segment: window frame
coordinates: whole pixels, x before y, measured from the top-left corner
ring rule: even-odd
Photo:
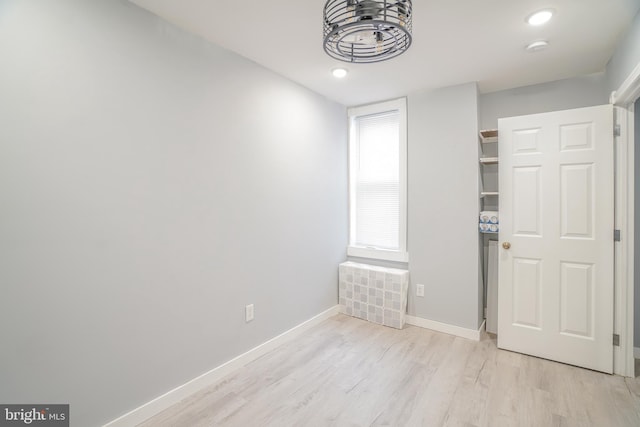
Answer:
[[[348,132],[349,167],[348,176],[349,198],[348,202],[349,214],[349,240],[347,250],[347,256],[399,262],[408,262],[407,239],[407,102],[406,97],[383,102],[348,108]],[[397,110],[399,114],[399,128],[400,132],[399,139],[399,217],[399,250],[393,250],[358,246],[354,245],[356,228],[356,213],[354,208],[356,193],[355,187],[356,183],[355,176],[357,158],[357,150],[356,131],[353,120],[358,117],[382,113]]]

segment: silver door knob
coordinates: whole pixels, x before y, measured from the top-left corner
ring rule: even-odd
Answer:
[[[511,245],[509,242],[503,242],[502,245],[502,247],[506,250],[510,249]]]

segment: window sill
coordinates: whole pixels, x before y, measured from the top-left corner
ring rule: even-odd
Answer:
[[[402,262],[408,262],[408,252],[402,251],[397,251],[378,249],[349,246],[347,248],[347,255],[350,256],[362,258],[366,258],[389,261]]]

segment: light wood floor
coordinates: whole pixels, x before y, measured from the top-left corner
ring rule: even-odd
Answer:
[[[303,336],[265,355],[213,386],[177,404],[144,423],[144,427],[173,426],[231,426],[236,427],[275,426],[531,426],[640,426],[640,378],[626,379],[497,349],[495,339],[485,335],[482,341],[476,342],[411,326],[399,331],[339,314],[317,326]]]

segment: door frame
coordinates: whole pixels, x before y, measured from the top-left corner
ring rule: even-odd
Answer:
[[[634,253],[634,179],[635,175],[634,164],[634,103],[640,96],[640,64],[639,62],[619,88],[610,95],[610,103],[615,106],[615,124],[620,126],[620,135],[615,138],[615,228],[621,232],[620,241],[615,242],[614,248],[614,269],[615,273],[614,286],[614,333],[620,335],[620,345],[614,348],[614,374],[631,377],[635,377],[634,368]]]

